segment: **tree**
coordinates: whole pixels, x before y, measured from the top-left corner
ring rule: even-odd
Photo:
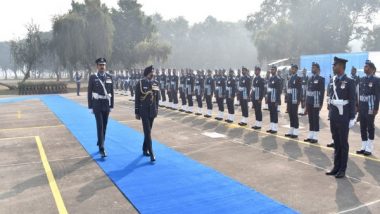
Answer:
[[[378,27],[374,27],[374,30],[369,32],[368,36],[365,39],[363,45],[363,49],[364,49],[368,51],[379,51],[380,49],[380,26],[376,26]]]
[[[374,14],[380,7],[380,1],[376,0],[312,0],[308,1],[294,0],[264,0],[259,11],[247,17],[246,27],[251,31],[254,43],[259,49],[259,61],[279,58],[292,57],[297,57],[303,54],[309,54],[350,51],[348,43],[353,40],[362,38],[368,33],[368,29],[363,23],[372,23]],[[273,44],[279,45],[280,42],[282,45],[273,47]],[[267,50],[273,48],[276,50]]]
[[[0,71],[1,69],[4,73],[5,79],[9,78],[8,77],[7,74],[7,70],[11,68],[11,62],[10,47],[10,43],[8,42],[0,42]]]
[[[41,58],[43,54],[44,47],[44,41],[41,40],[41,33],[38,26],[35,24],[31,23],[26,26],[27,31],[27,35],[24,40],[14,41],[11,42],[11,55],[15,64],[21,70],[24,75],[22,82],[25,82],[30,76],[30,72],[34,69]]]

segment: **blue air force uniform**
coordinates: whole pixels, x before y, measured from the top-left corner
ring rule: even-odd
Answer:
[[[265,95],[265,80],[259,75],[253,79],[252,92],[251,97],[253,104],[255,113],[256,121],[255,126],[251,128],[257,129],[260,129],[262,125],[262,101]]]
[[[290,129],[288,134],[285,135],[288,137],[294,138],[298,137],[299,121],[298,115],[298,111],[299,103],[301,102],[302,88],[302,80],[297,74],[293,74],[290,78],[288,82],[288,86],[286,99],[287,109],[290,121]],[[297,68],[298,70],[298,67],[294,65],[292,66]]]
[[[186,113],[192,113],[193,109],[193,104],[194,86],[194,77],[191,70],[191,73],[189,72],[186,77],[185,82],[185,92],[188,104],[188,108],[186,109]]]
[[[218,114],[216,118],[214,119],[221,120],[223,119],[224,109],[224,103],[226,88],[226,79],[224,75],[220,75],[216,78],[215,83],[215,97],[217,102],[218,108]]]
[[[280,104],[281,98],[280,99],[282,88],[282,79],[280,78],[276,75],[269,77],[267,92],[267,97],[268,107],[270,114],[270,129],[266,131],[269,133],[277,133],[278,127],[278,105]]]
[[[201,115],[202,113],[203,104],[202,102],[204,90],[205,80],[205,76],[200,74],[199,74],[195,77],[194,90],[194,91],[196,98],[198,106],[198,110],[196,114],[197,115]]]
[[[243,75],[242,75],[239,81],[239,98],[241,107],[242,115],[242,119],[240,123],[238,124],[241,126],[246,126],[248,122],[248,118],[249,114],[248,109],[249,95],[251,88],[251,80],[246,73]],[[242,69],[247,71],[245,72],[248,72],[249,71],[245,68]]]
[[[226,120],[225,121],[229,123],[235,122],[234,121],[234,116],[235,112],[234,105],[235,97],[237,89],[236,79],[233,73],[233,70],[230,70],[230,73],[228,77],[227,76],[226,89],[226,100],[228,112],[228,116]]]
[[[215,88],[215,81],[211,73],[211,71],[208,71],[208,74],[205,80],[205,86],[204,95],[206,102],[207,108],[207,112],[204,116],[204,117],[209,118],[211,117],[213,107],[212,100],[213,95]]]
[[[160,74],[157,78],[157,82],[158,81],[160,86],[161,100],[163,105],[166,105],[166,95],[165,91],[167,83],[167,77],[163,69],[161,74],[161,76]]]
[[[82,75],[77,72],[76,72],[74,77],[75,83],[76,81],[77,91],[77,96],[80,96],[80,87],[81,83]]]

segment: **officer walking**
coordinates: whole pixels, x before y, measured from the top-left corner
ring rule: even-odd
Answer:
[[[286,98],[287,110],[289,116],[290,122],[290,129],[288,133],[289,134],[285,134],[286,137],[294,138],[298,138],[299,126],[298,110],[301,99],[302,87],[302,79],[297,75],[298,67],[297,65],[293,64],[292,64],[290,69],[291,75],[289,80],[287,84],[288,85]]]
[[[248,122],[248,109],[249,95],[251,88],[251,83],[250,79],[248,75],[249,70],[247,68],[243,67],[242,70],[242,76],[239,81],[239,96],[242,114],[242,119],[240,123],[238,125],[242,126],[246,126]]]
[[[203,105],[202,101],[204,92],[205,80],[204,71],[198,70],[197,73],[197,75],[195,79],[195,86],[194,90],[198,106],[197,112],[195,115],[199,116],[202,115],[202,111]]]
[[[76,81],[77,91],[77,96],[80,96],[80,88],[82,76],[82,74],[79,74],[76,70],[74,77],[75,83]]]
[[[262,125],[262,101],[264,97],[265,85],[265,81],[261,76],[261,68],[257,66],[255,68],[255,77],[253,81],[253,85],[252,89],[251,98],[253,102],[253,106],[255,111],[255,116],[256,118],[255,125],[251,128],[257,130],[261,129]]]
[[[309,123],[309,133],[308,138],[303,141],[313,143],[318,143],[318,136],[320,127],[319,126],[319,115],[322,108],[325,90],[325,78],[320,76],[320,64],[313,62],[312,65],[312,71],[313,75],[311,77],[308,81],[307,85],[306,100],[306,111],[308,115]]]
[[[367,76],[360,78],[359,93],[359,107],[360,127],[362,143],[361,149],[356,154],[363,154],[367,156],[371,155],[373,151],[374,145],[373,146],[375,130],[374,121],[379,109],[380,91],[380,83],[379,79],[374,76],[376,68],[373,62],[367,60],[365,64],[364,71]]]
[[[97,137],[98,139],[97,144],[102,158],[107,156],[105,151],[104,144],[109,113],[114,106],[114,98],[113,83],[112,76],[106,73],[106,58],[100,58],[96,60],[98,73],[90,76],[88,86],[88,107],[90,110],[95,116],[97,128]]]
[[[334,143],[334,168],[325,174],[333,176],[337,178],[344,178],[347,166],[349,147],[348,141],[349,129],[353,127],[355,123],[355,82],[346,76],[345,72],[347,60],[336,57],[334,57],[333,69],[336,73],[333,82],[333,90],[329,97],[329,107],[330,127]]]
[[[228,111],[228,116],[225,122],[229,123],[233,123],[234,121],[235,113],[234,104],[236,92],[237,91],[236,80],[234,73],[234,70],[230,69],[229,71],[229,75],[227,79],[226,88],[226,99]]]
[[[266,100],[270,114],[270,129],[266,131],[268,132],[266,133],[276,134],[278,130],[278,106],[280,102],[280,98],[282,89],[282,79],[277,76],[277,67],[274,65],[272,65],[271,70],[271,76],[268,81],[267,96],[267,100]]]
[[[214,79],[212,75],[212,71],[210,70],[207,71],[207,76],[205,82],[205,86],[204,95],[206,102],[207,107],[207,111],[204,116],[204,117],[208,118],[212,117],[212,112],[213,106],[212,99],[215,87],[215,83]]]
[[[158,114],[158,104],[160,97],[159,86],[158,82],[153,80],[153,66],[148,66],[150,67],[145,68],[143,74],[144,78],[139,80],[136,85],[135,107],[135,111],[136,119],[142,120],[143,129],[144,133],[144,141],[142,149],[144,156],[149,156],[152,163],[156,160],[154,154],[152,146],[151,132],[153,125],[154,120]]]

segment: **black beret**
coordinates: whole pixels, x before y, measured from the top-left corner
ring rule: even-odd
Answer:
[[[106,64],[106,59],[104,58],[99,58],[94,62],[97,64]]]
[[[261,71],[261,68],[259,66],[255,66],[255,72],[257,70]]]
[[[271,68],[272,69],[273,69],[277,70],[277,66],[276,65],[272,65]]]
[[[243,66],[242,69],[242,71],[248,71],[248,69]]]
[[[347,65],[345,64],[349,61],[347,60],[342,58],[336,57],[334,57],[334,65],[336,64],[340,64]]]
[[[366,60],[365,64],[367,65],[372,69],[376,69],[376,68],[373,62],[369,60]]]
[[[148,76],[149,74],[153,72],[153,70],[154,70],[152,65],[150,66],[145,68],[143,74],[144,76]]]
[[[298,71],[298,65],[294,64],[291,64],[292,69],[293,68],[296,68]]]

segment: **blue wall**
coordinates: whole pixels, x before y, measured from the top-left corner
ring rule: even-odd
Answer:
[[[359,53],[345,53],[333,54],[313,55],[309,55],[301,56],[300,59],[300,69],[306,68],[308,70],[308,74],[311,70],[312,62],[316,62],[320,64],[321,70],[321,76],[325,77],[325,80],[326,86],[329,82],[329,78],[332,73],[333,73],[332,68],[333,60],[335,56],[342,58],[347,59],[348,61],[346,68],[346,73],[349,77],[350,75],[352,66],[355,66],[357,68],[359,77],[364,75],[363,71],[365,62],[368,58],[368,52],[361,52]]]

